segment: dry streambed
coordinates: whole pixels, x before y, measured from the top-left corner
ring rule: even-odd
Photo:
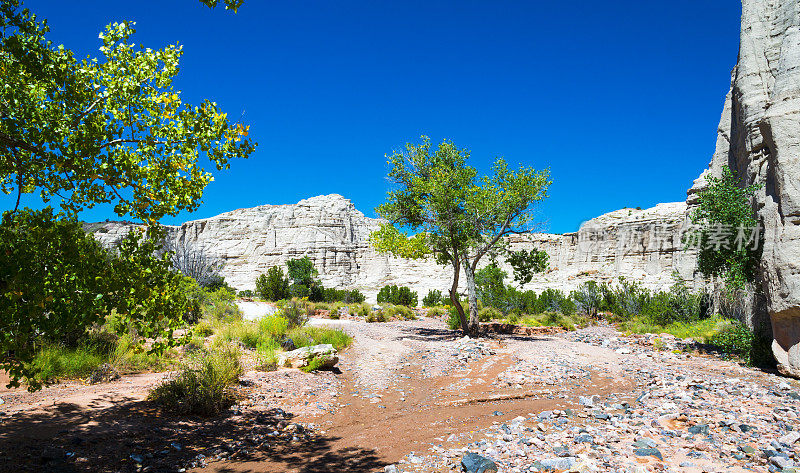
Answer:
[[[458,338],[437,320],[372,324],[354,321],[338,324],[355,337],[355,345],[342,354],[339,372],[304,373],[294,370],[246,373],[239,388],[243,401],[217,419],[169,417],[143,400],[147,390],[161,375],[128,376],[111,384],[88,386],[68,382],[35,393],[0,391],[0,470],[15,471],[221,471],[309,472],[338,471],[461,471],[464,457],[476,453],[506,472],[554,470],[593,471],[791,471],[800,453],[797,430],[800,398],[797,383],[717,359],[654,349],[652,337],[622,337],[611,329],[597,327],[561,335],[501,335],[477,341]]]

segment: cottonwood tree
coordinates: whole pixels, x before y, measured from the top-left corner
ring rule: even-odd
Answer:
[[[196,106],[184,103],[172,85],[183,49],[175,45],[158,50],[134,46],[132,22],[111,23],[99,36],[103,58],[77,59],[72,51],[47,39],[47,23],[38,19],[17,0],[1,0],[0,9],[0,191],[17,196],[13,210],[6,212],[0,224],[2,263],[0,267],[0,314],[0,367],[10,371],[13,385],[22,376],[36,375],[30,361],[38,342],[83,334],[92,324],[101,322],[110,308],[141,334],[156,339],[153,351],[173,342],[172,332],[186,314],[188,302],[180,286],[185,279],[170,270],[167,256],[158,256],[158,218],[198,208],[204,188],[213,178],[198,162],[204,156],[217,170],[226,169],[230,159],[249,157],[256,145],[247,138],[248,126],[231,122],[215,103],[207,100]],[[104,265],[105,256],[85,240],[76,217],[81,210],[100,204],[112,204],[117,215],[130,215],[149,224],[151,237],[131,233]],[[64,215],[19,210],[22,194],[37,192],[44,202],[57,198]],[[66,294],[79,294],[73,302]]]
[[[219,170],[228,168],[230,159],[248,157],[256,145],[247,138],[248,127],[240,123],[232,123],[214,102],[207,100],[196,106],[184,103],[173,85],[183,47],[171,45],[159,50],[134,46],[132,22],[111,23],[100,36],[102,59],[77,59],[72,51],[47,39],[48,25],[20,6],[19,0],[4,0],[0,5],[0,68],[4,82],[0,92],[0,190],[17,196],[16,210],[23,193],[37,192],[44,201],[59,197],[62,209],[72,215],[98,204],[113,204],[115,212],[120,216],[128,214],[151,223],[166,215],[195,210],[212,175],[200,165],[199,159],[204,156]]]
[[[407,143],[405,149],[388,156],[390,171],[388,176],[395,188],[388,193],[387,202],[377,207],[377,213],[388,221],[372,234],[372,243],[377,250],[408,258],[422,258],[432,255],[438,263],[450,265],[453,269],[453,282],[449,291],[451,300],[458,313],[463,331],[473,337],[478,335],[479,325],[475,276],[476,268],[483,257],[504,248],[504,237],[510,234],[531,231],[536,224],[533,210],[534,204],[547,197],[547,190],[551,183],[548,170],[538,171],[528,167],[511,170],[503,159],[496,160],[489,175],[479,176],[477,170],[467,164],[470,154],[466,149],[459,149],[451,142],[445,140],[433,148],[429,138],[423,136],[420,144]],[[469,318],[465,314],[457,292],[460,274],[463,269],[466,281],[469,305]],[[400,231],[418,232],[409,238]]]

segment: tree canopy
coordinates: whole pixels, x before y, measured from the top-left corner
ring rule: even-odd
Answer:
[[[17,203],[23,193],[38,192],[45,202],[58,197],[63,209],[72,215],[101,203],[114,204],[115,213],[153,222],[165,215],[194,210],[199,206],[204,188],[212,181],[212,175],[200,165],[199,158],[206,157],[217,170],[229,168],[229,159],[248,157],[256,145],[247,138],[249,127],[229,120],[216,103],[207,100],[196,106],[183,102],[173,83],[182,53],[182,46],[171,45],[159,50],[135,46],[133,36],[135,31],[133,22],[111,23],[99,36],[102,58],[78,59],[72,51],[47,39],[48,24],[21,7],[19,0],[4,0],[0,7],[0,67],[4,81],[0,94],[0,189],[7,194],[17,193]]]
[[[420,144],[407,143],[405,149],[387,156],[390,168],[389,179],[395,186],[388,194],[386,202],[377,208],[377,213],[388,221],[372,235],[372,243],[377,250],[408,258],[421,258],[432,255],[438,263],[452,265],[454,274],[450,297],[458,312],[463,330],[471,335],[477,335],[478,323],[475,271],[482,256],[498,252],[504,248],[504,237],[511,234],[531,231],[536,224],[533,206],[547,196],[547,190],[550,184],[549,171],[523,167],[513,171],[501,157],[496,160],[489,175],[479,176],[478,171],[467,164],[471,152],[465,149],[458,149],[452,142],[445,140],[433,148],[429,138],[423,136]],[[464,270],[470,305],[469,321],[465,316],[457,292],[460,272]],[[417,233],[411,237],[404,235],[403,230]]]
[[[730,290],[742,289],[746,283],[754,280],[761,250],[761,234],[759,224],[749,200],[760,185],[743,186],[728,166],[724,166],[720,177],[708,176],[708,187],[698,192],[698,205],[690,215],[691,221],[699,227],[697,232],[688,235],[685,243],[699,245],[698,268],[705,276],[720,276]]]

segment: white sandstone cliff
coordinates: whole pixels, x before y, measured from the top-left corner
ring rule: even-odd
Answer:
[[[273,266],[283,266],[287,260],[307,256],[313,261],[325,287],[358,288],[373,302],[377,291],[386,284],[408,285],[422,297],[431,289],[440,289],[446,294],[452,280],[452,269],[429,260],[406,260],[377,253],[369,244],[369,234],[377,228],[381,220],[365,217],[347,198],[334,194],[309,198],[292,205],[266,205],[223,213],[217,216],[168,227],[169,238],[219,258],[225,263],[222,273],[228,283],[238,289],[253,289],[257,277]],[[680,238],[686,207],[685,203],[671,203],[644,210],[624,209],[609,213],[586,222],[578,232],[560,235],[539,233],[509,237],[514,250],[536,248],[546,251],[550,256],[550,270],[534,278],[524,289],[557,288],[568,292],[586,280],[613,281],[621,276],[640,281],[648,288],[664,289],[674,283],[673,272],[678,271],[683,279],[694,279],[695,254],[681,250]],[[111,246],[132,228],[133,224],[109,222],[86,225],[103,244]],[[511,268],[501,262],[511,277]]]

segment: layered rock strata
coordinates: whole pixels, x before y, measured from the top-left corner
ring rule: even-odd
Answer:
[[[291,205],[268,205],[231,211],[211,218],[187,222],[180,226],[168,227],[168,237],[181,245],[202,250],[208,255],[224,262],[222,272],[227,282],[238,289],[253,289],[257,277],[273,266],[283,266],[287,260],[307,256],[313,261],[325,287],[358,288],[373,302],[378,289],[388,283],[409,286],[423,296],[431,289],[446,291],[452,281],[452,269],[428,260],[405,260],[378,253],[369,245],[369,235],[380,225],[380,220],[366,217],[346,198],[336,194],[306,199]],[[688,281],[694,278],[695,253],[683,251],[680,239],[685,227],[685,203],[671,203],[644,210],[622,209],[586,222],[579,231],[562,235],[541,233],[513,236],[509,240],[512,250],[538,248],[550,255],[550,270],[534,278],[525,288],[540,291],[547,287],[570,291],[586,280],[613,281],[620,277],[634,279],[653,289],[664,289],[673,284],[675,272]],[[129,231],[133,224],[109,222],[86,225],[104,245],[111,246]],[[500,261],[511,276],[511,268]]]

